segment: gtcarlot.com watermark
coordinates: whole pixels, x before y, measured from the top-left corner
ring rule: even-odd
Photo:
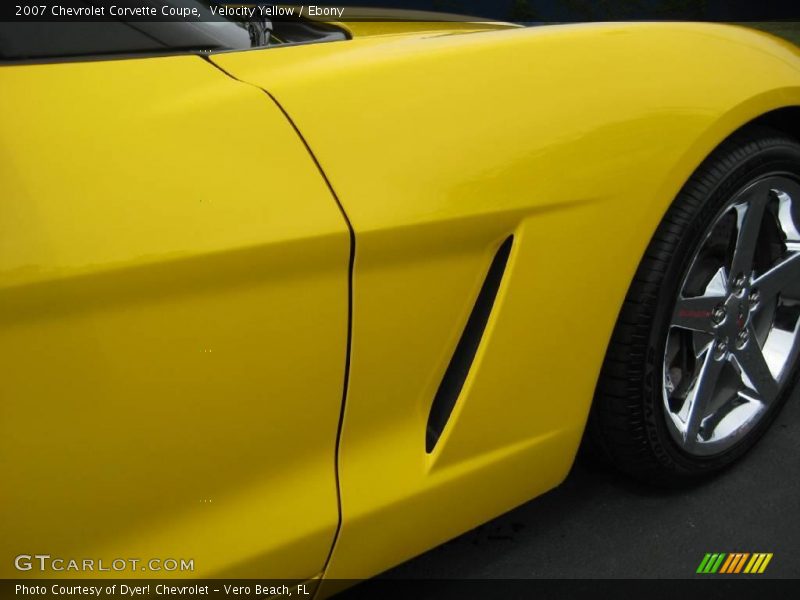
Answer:
[[[84,572],[88,573],[107,572],[139,572],[143,571],[156,572],[194,572],[194,559],[156,558],[143,559],[135,558],[118,558],[106,559],[53,557],[48,554],[20,554],[14,558],[15,568],[19,571],[31,571],[55,573],[66,572]]]

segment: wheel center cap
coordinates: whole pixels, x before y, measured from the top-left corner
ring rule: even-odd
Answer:
[[[737,349],[744,349],[750,341],[750,325],[752,312],[754,307],[758,292],[752,293],[749,287],[743,287],[729,293],[723,305],[718,308],[719,313],[722,317],[716,336],[716,351],[719,359],[726,357],[730,351]]]

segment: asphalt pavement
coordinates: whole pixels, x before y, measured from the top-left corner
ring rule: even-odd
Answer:
[[[642,486],[625,477],[579,460],[564,483],[558,488],[490,522],[385,573],[382,577],[408,579],[647,578],[692,578],[706,552],[769,552],[775,554],[762,578],[800,578],[800,392],[798,388],[760,443],[742,460],[712,481],[689,490],[671,491]]]

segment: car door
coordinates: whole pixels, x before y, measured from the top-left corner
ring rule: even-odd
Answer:
[[[349,233],[334,198],[295,130],[267,94],[231,78],[197,55],[172,57],[0,66],[0,451],[1,576],[6,577],[52,577],[82,571],[88,576],[114,575],[311,578],[322,572],[338,520],[334,458],[347,348]]]

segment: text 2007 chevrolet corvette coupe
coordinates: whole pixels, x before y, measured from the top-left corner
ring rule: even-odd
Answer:
[[[736,26],[685,23],[595,24],[521,28],[499,24],[261,22],[218,21],[210,24],[34,23],[0,28],[0,294],[2,575],[11,578],[86,574],[83,558],[115,565],[105,576],[357,578],[373,575],[560,484],[580,444],[645,480],[677,485],[711,476],[742,456],[766,430],[795,383],[800,342],[800,52],[788,42]],[[130,567],[129,557],[186,560],[193,570]]]

